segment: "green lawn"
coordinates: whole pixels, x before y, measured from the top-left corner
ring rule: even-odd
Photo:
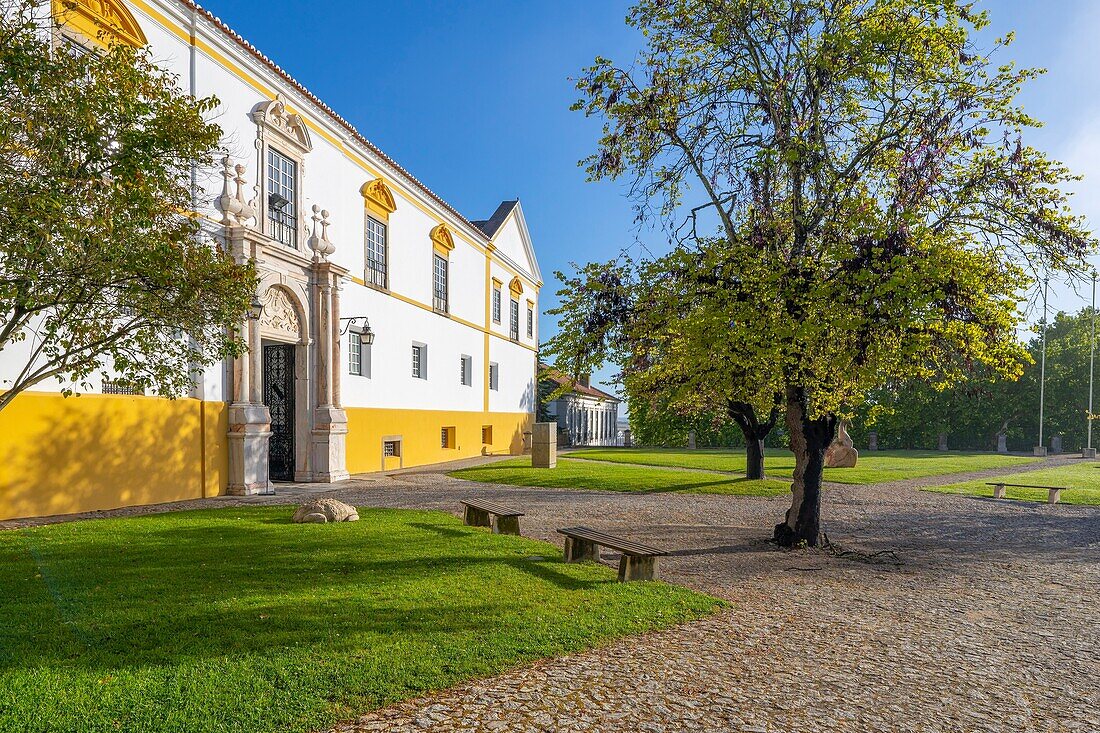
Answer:
[[[124,519],[76,522],[0,534],[0,731],[127,731],[230,732],[318,730],[370,708],[527,662],[704,615],[718,606],[714,599],[663,583],[616,584],[613,570],[597,564],[564,564],[554,546],[528,539],[492,535],[440,512],[363,509],[360,522],[331,525],[292,525],[292,506],[183,512]]]
[[[1082,460],[1078,463],[1060,467],[998,477],[925,489],[936,492],[992,496],[993,487],[986,485],[986,482],[995,481],[1033,485],[1062,486],[1070,489],[1061,493],[1060,501],[1064,503],[1100,506],[1100,462]],[[1016,489],[1006,487],[1006,496],[1011,499],[1040,502],[1047,502],[1048,491],[1040,489]]]
[[[856,468],[825,469],[824,476],[826,481],[850,484],[868,484],[894,480],[974,471],[1032,463],[1038,458],[987,453],[920,451],[862,451],[859,456]],[[582,449],[565,454],[570,458],[609,461],[625,464],[635,464],[736,472],[743,472],[745,468],[745,450],[707,449],[692,450],[680,449],[613,448],[609,449]],[[772,449],[765,457],[765,471],[770,476],[790,478],[794,467],[794,456],[786,449]]]
[[[790,481],[770,480],[760,481],[702,471],[685,471],[626,464],[616,465],[560,457],[555,469],[532,469],[530,457],[523,457],[454,471],[450,475],[471,481],[552,488],[586,489],[625,492],[678,492],[720,494],[751,496],[771,496],[789,494]]]

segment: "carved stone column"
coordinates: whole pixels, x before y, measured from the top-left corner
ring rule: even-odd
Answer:
[[[272,490],[269,478],[268,445],[270,434],[270,417],[268,409],[257,396],[262,386],[262,378],[256,366],[259,361],[259,329],[256,321],[247,319],[244,323],[242,335],[251,351],[234,360],[232,379],[232,400],[228,409],[229,430],[228,435],[229,470],[227,489],[229,495],[247,495],[268,493]],[[239,263],[253,258],[252,248],[244,227],[230,225],[225,228],[228,250]]]
[[[341,366],[340,361],[339,282],[349,271],[328,261],[326,257],[336,249],[327,237],[328,211],[319,212],[319,207],[314,206],[314,230],[308,244],[315,253],[312,268],[312,283],[314,311],[316,316],[313,320],[313,340],[316,387],[311,436],[311,460],[313,480],[323,482],[343,481],[350,476],[346,468],[346,453],[347,417],[339,402]]]

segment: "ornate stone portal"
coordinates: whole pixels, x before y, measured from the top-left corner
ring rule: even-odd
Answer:
[[[271,492],[270,447],[272,436],[272,413],[265,401],[264,354],[273,347],[293,350],[293,371],[285,381],[290,391],[279,403],[279,428],[288,431],[284,445],[292,446],[293,480],[304,482],[329,482],[347,479],[345,443],[347,430],[347,416],[340,403],[340,354],[339,285],[347,270],[327,260],[336,248],[328,238],[328,212],[313,206],[312,229],[302,232],[312,255],[279,243],[256,228],[256,205],[243,199],[243,166],[233,167],[224,161],[225,186],[215,205],[223,214],[223,234],[226,248],[238,262],[254,261],[260,280],[257,294],[263,307],[258,319],[248,319],[240,325],[249,352],[234,361],[230,377],[231,399],[229,410],[229,493],[235,496]]]

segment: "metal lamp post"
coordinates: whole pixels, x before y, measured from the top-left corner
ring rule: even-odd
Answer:
[[[1097,450],[1092,447],[1093,394],[1094,390],[1094,370],[1096,335],[1096,289],[1097,273],[1094,269],[1092,276],[1092,302],[1090,314],[1090,356],[1089,389],[1087,423],[1087,446],[1082,452],[1082,458],[1096,459]]]
[[[1046,456],[1047,450],[1043,441],[1043,431],[1045,388],[1046,333],[1047,329],[1047,312],[1048,278],[1044,277],[1043,286],[1043,312],[1041,336],[1041,362],[1040,385],[1039,420],[1038,445],[1035,446],[1033,453],[1037,456]]]

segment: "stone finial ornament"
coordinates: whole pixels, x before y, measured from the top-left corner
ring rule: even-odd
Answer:
[[[241,211],[238,199],[230,194],[230,183],[234,178],[234,173],[229,156],[224,156],[221,161],[222,165],[223,188],[220,196],[215,199],[214,205],[217,210],[222,213],[221,224],[229,226],[234,224],[237,216]]]
[[[313,229],[307,241],[308,246],[315,253],[314,260],[327,260],[329,255],[335,252],[335,246],[328,238],[328,228],[331,223],[329,219],[330,213],[326,210],[322,210],[319,205],[313,204],[312,213]]]
[[[358,521],[359,517],[356,508],[337,500],[329,498],[322,498],[312,500],[300,506],[293,516],[293,523],[322,523],[352,521]]]
[[[246,168],[241,164],[233,165],[230,158],[226,156],[221,160],[222,166],[223,188],[220,196],[215,199],[214,206],[222,215],[220,223],[225,226],[244,226],[249,221],[256,218],[255,207],[245,200],[244,193],[245,180],[244,175]],[[231,182],[234,187],[234,192],[230,193]]]
[[[246,167],[242,164],[236,164],[235,169],[236,175],[234,179],[236,186],[235,198],[239,205],[239,211],[236,216],[239,224],[246,225],[250,220],[254,220],[257,215],[252,202],[246,201],[244,194],[244,188],[246,181],[244,177]]]

